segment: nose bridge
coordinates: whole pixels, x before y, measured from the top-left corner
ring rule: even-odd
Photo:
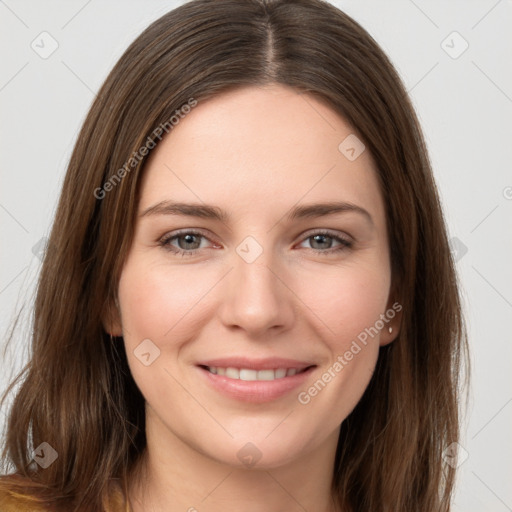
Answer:
[[[253,237],[248,237],[240,243],[232,257],[233,269],[229,274],[227,287],[220,310],[223,323],[227,326],[237,326],[253,334],[272,328],[289,326],[293,320],[293,310],[290,293],[277,276],[279,273],[276,269],[277,265],[271,249],[264,249]]]

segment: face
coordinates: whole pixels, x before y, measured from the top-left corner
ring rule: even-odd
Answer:
[[[391,276],[384,206],[372,157],[354,137],[354,130],[332,110],[312,97],[283,86],[247,87],[198,104],[154,149],[144,171],[134,239],[119,281],[119,320],[114,330],[123,335],[131,372],[147,403],[147,427],[214,460],[236,466],[256,461],[260,467],[275,467],[292,462],[324,446],[335,446],[340,425],[357,403],[371,379],[380,347],[396,336],[397,309],[390,295]]]

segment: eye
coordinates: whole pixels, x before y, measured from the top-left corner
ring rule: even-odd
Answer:
[[[184,256],[190,256],[196,254],[200,250],[208,247],[208,241],[216,248],[220,247],[209,240],[205,235],[198,231],[188,230],[177,232],[166,235],[159,240],[159,245],[172,253]],[[299,246],[309,249],[317,253],[328,255],[342,251],[352,247],[353,243],[352,241],[338,234],[323,230],[318,231],[308,235]],[[311,245],[307,248],[302,245],[307,242]]]
[[[300,245],[304,244],[305,242],[309,242],[310,247],[305,247],[318,252],[328,254],[330,254],[351,248],[353,243],[351,240],[338,234],[326,231],[316,231],[305,238],[304,240]]]
[[[160,245],[171,252],[185,256],[195,254],[195,252],[208,246],[209,245],[202,243],[209,240],[202,233],[195,231],[184,231],[164,236],[159,242]]]

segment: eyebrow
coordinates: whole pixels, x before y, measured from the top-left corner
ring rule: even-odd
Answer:
[[[225,223],[229,221],[229,214],[219,207],[202,203],[188,203],[169,201],[162,201],[147,208],[139,216],[144,217],[158,215],[183,215],[215,220]],[[373,225],[373,219],[369,212],[365,209],[352,203],[346,202],[326,202],[293,207],[286,217],[289,222],[297,219],[322,217],[339,213],[353,212],[363,215]]]

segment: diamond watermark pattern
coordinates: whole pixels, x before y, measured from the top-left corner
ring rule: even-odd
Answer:
[[[442,456],[443,460],[449,465],[453,468],[457,468],[463,464],[469,457],[469,453],[457,442],[453,442],[443,451]]]
[[[31,43],[31,48],[43,59],[47,59],[58,49],[59,45],[57,41],[52,35],[47,32],[43,30]]]
[[[237,246],[236,251],[242,259],[248,263],[252,263],[262,254],[263,250],[262,246],[257,242],[255,238],[251,236],[248,236]]]
[[[240,461],[247,467],[252,467],[260,460],[262,456],[262,452],[252,443],[248,442],[237,452],[237,456]]]
[[[365,151],[365,146],[361,140],[354,134],[350,134],[339,144],[338,148],[341,153],[350,161],[354,161]]]
[[[44,261],[43,260],[48,247],[48,242],[49,242],[47,237],[42,237],[32,248],[32,252],[40,261]]]
[[[467,41],[461,34],[456,31],[452,31],[441,43],[441,47],[453,60],[457,59],[468,49],[469,45]]]
[[[38,465],[44,469],[48,468],[58,457],[57,451],[47,442],[42,442],[32,453],[33,459]]]
[[[468,248],[460,239],[456,237],[452,237],[449,242],[451,252],[455,262],[457,262],[462,259],[463,256],[468,252]]]
[[[159,357],[161,352],[157,345],[149,339],[145,339],[135,348],[133,352],[135,356],[139,359],[144,366],[149,366]]]

